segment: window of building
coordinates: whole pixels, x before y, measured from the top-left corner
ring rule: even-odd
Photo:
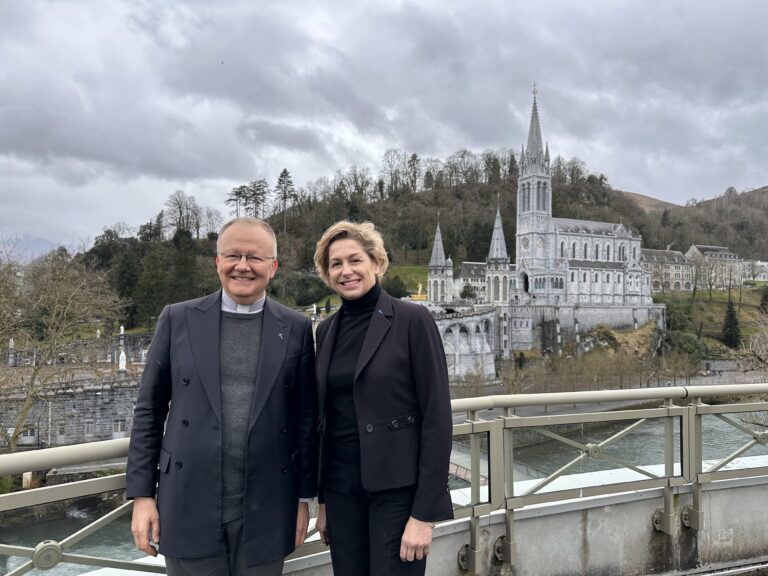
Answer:
[[[66,422],[62,421],[64,422],[59,422],[57,425],[57,435],[60,436],[65,436],[66,434]]]
[[[94,433],[95,428],[94,423],[94,422],[89,420],[85,422],[84,427],[86,436],[92,436]]]
[[[126,423],[125,419],[118,419],[113,421],[113,432],[117,433],[126,431]]]
[[[572,270],[571,272],[570,281],[573,282],[575,281],[575,274]]]
[[[585,260],[588,259],[588,244],[585,243],[583,249],[583,257]]]

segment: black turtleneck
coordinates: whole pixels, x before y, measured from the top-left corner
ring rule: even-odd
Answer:
[[[335,340],[327,377],[326,426],[328,457],[335,461],[359,466],[360,460],[358,426],[357,417],[354,404],[353,389],[356,368],[361,349],[365,339],[369,324],[381,290],[379,285],[375,284],[367,293],[355,300],[342,299],[342,306],[338,313],[339,317]]]

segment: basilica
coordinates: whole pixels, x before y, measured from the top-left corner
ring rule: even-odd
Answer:
[[[509,257],[500,210],[496,211],[495,222],[486,262],[463,262],[455,275],[453,262],[445,256],[439,222],[436,231],[428,271],[428,300],[437,306],[458,308],[468,294],[473,296],[473,307],[493,307],[495,314],[494,331],[490,336],[496,357],[508,357],[512,351],[529,349],[556,350],[567,340],[579,340],[580,333],[602,324],[618,328],[630,328],[654,319],[663,328],[664,307],[651,304],[651,275],[641,264],[643,239],[623,224],[557,218],[552,216],[552,192],[549,147],[543,144],[536,95],[534,91],[528,141],[520,151],[515,242],[515,263]]]

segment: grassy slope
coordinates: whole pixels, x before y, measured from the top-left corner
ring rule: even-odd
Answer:
[[[727,306],[728,294],[727,290],[719,291],[712,291],[711,300],[709,290],[699,290],[693,303],[690,326],[690,331],[694,333],[700,333],[702,339],[710,349],[728,350],[720,340]],[[760,311],[759,306],[762,286],[731,289],[731,297],[737,310],[742,339],[746,341],[756,330],[768,320],[768,316]],[[691,302],[692,293],[669,293],[654,295],[654,301],[663,302]]]

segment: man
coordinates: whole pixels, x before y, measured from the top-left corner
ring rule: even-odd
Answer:
[[[128,460],[126,497],[134,499],[132,531],[137,548],[155,557],[158,553],[149,538],[158,543],[170,576],[226,575],[269,576],[281,574],[285,556],[305,540],[309,516],[308,501],[315,496],[317,481],[317,412],[311,320],[267,298],[265,291],[277,268],[275,232],[265,222],[252,218],[237,218],[224,225],[218,237],[216,263],[222,289],[205,297],[167,306],[159,316],[136,403]]]

